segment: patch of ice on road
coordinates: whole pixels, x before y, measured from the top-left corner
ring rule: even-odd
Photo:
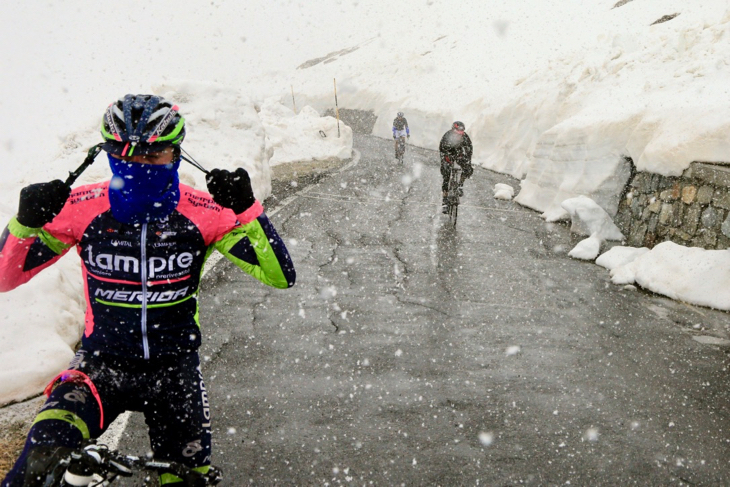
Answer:
[[[711,336],[702,335],[698,336],[692,336],[693,340],[703,344],[723,346],[730,346],[730,340]]]

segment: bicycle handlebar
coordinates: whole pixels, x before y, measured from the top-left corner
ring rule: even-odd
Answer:
[[[211,465],[207,473],[203,474],[179,463],[152,459],[146,459],[135,456],[127,455],[108,449],[106,445],[99,445],[95,443],[91,443],[83,447],[75,450],[61,448],[55,449],[52,454],[57,457],[46,475],[42,485],[47,487],[58,485],[63,480],[60,485],[81,486],[99,485],[103,482],[112,482],[117,476],[130,477],[136,472],[153,472],[159,474],[169,473],[183,479],[183,486],[201,487],[219,484],[222,479],[222,472],[217,468]],[[95,475],[102,478],[101,482],[95,479]]]

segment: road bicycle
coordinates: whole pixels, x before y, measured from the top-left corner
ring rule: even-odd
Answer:
[[[456,163],[452,163],[451,165],[449,182],[447,187],[446,204],[447,209],[446,213],[449,219],[449,225],[455,229],[458,215],[458,209],[461,194],[460,185],[462,170],[461,166]]]
[[[395,156],[397,161],[401,164],[403,164],[406,147],[406,136],[401,136],[397,138],[396,145]]]
[[[77,449],[58,447],[37,447],[45,450],[35,457],[42,459],[29,462],[25,485],[42,487],[89,486],[108,486],[119,477],[131,477],[137,473],[145,474],[142,486],[158,486],[158,476],[171,473],[184,481],[173,485],[197,487],[216,485],[222,481],[222,472],[212,465],[206,473],[200,473],[179,463],[125,455],[107,448],[108,447],[91,441]]]

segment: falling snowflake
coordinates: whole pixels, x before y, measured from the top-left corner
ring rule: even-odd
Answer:
[[[320,293],[321,298],[326,300],[336,296],[337,294],[337,290],[334,286],[330,286],[322,289]]]
[[[489,446],[493,443],[494,439],[494,437],[493,433],[489,432],[480,432],[478,436],[479,442],[484,446]]]
[[[599,433],[598,429],[596,428],[590,428],[585,432],[584,439],[588,441],[594,442],[598,441]]]

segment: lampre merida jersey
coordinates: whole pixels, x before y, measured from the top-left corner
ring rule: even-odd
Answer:
[[[200,346],[201,338],[197,299],[204,263],[215,248],[243,270],[265,284],[278,288],[286,288],[295,284],[295,271],[287,249],[258,202],[240,215],[215,203],[208,193],[180,184],[180,200],[175,210],[165,219],[144,224],[123,224],[113,218],[110,207],[107,182],[83,186],[73,190],[62,211],[41,229],[27,228],[13,218],[0,238],[0,292],[8,291],[26,282],[75,246],[80,257],[86,298],[85,330],[81,342],[85,350],[146,359],[193,352]]]

